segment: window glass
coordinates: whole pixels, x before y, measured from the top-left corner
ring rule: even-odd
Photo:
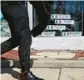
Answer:
[[[54,1],[52,5],[50,5],[51,7],[51,14],[50,18],[47,23],[46,29],[44,31],[40,36],[47,36],[45,37],[52,36],[83,36],[84,34],[84,1]],[[34,23],[33,27],[35,27],[38,23],[39,22],[35,19],[37,18],[36,15],[35,10],[33,11],[34,17]]]

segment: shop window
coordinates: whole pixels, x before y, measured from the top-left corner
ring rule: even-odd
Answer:
[[[53,1],[53,4],[48,6],[51,6],[51,15],[49,21],[47,23],[46,29],[44,31],[41,35],[38,36],[44,36],[48,37],[53,36],[83,36],[84,34],[84,2],[82,1]],[[34,8],[33,13],[33,17],[34,15],[33,22],[33,27],[34,27],[39,23],[37,19],[37,16]]]

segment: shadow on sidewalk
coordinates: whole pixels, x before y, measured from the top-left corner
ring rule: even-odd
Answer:
[[[10,61],[8,59],[2,58],[1,59],[1,74],[5,74],[5,73],[9,74],[13,77],[17,79],[18,79],[18,75],[21,73],[12,69],[14,68],[20,68],[19,62],[18,60],[18,64],[16,63],[15,62],[11,68],[10,65]],[[30,66],[31,68],[33,64],[33,60],[31,58],[30,62]]]
[[[10,66],[10,61],[6,60],[8,59],[2,58],[1,61],[1,74],[5,74],[5,73],[9,74],[13,77],[17,79],[19,74],[19,72],[13,70]],[[4,62],[4,60],[5,60],[5,61]]]
[[[14,78],[18,79],[19,72],[15,71],[11,68],[7,69],[1,68],[1,74],[7,73],[8,74],[9,74]],[[5,77],[5,76],[4,75],[4,77]]]

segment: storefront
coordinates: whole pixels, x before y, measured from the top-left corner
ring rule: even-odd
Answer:
[[[76,50],[74,49],[84,50],[84,36],[83,38],[84,34],[84,2],[82,1],[54,1],[52,5],[51,6],[51,15],[49,21],[47,22],[47,26],[43,33],[37,37],[32,39],[34,40],[33,41],[32,48],[37,49],[61,49]],[[31,29],[37,25],[38,23],[37,17],[34,9],[31,4],[28,3],[29,15],[30,23],[30,27]],[[9,28],[6,28],[8,26],[5,26],[5,29],[4,27],[1,27],[1,35],[4,36],[10,36],[9,32],[8,31],[10,30],[7,30]],[[2,34],[4,33],[5,35]],[[6,30],[6,34],[5,33]]]
[[[59,36],[63,36],[61,37],[66,36],[74,36],[74,37],[78,36],[82,36],[84,35],[83,32],[83,28],[84,24],[83,26],[84,19],[83,21],[84,17],[84,5],[83,1],[54,1],[52,5],[48,5],[51,6],[51,13],[50,11],[51,15],[49,21],[47,22],[47,26],[45,30],[41,35],[42,36],[50,37],[55,36],[53,37]],[[34,9],[33,13],[35,17],[34,18],[34,25],[35,25],[37,24],[35,11]],[[47,13],[47,10],[45,6],[44,6],[46,10]]]
[[[36,38],[34,38],[34,43],[33,47],[37,49],[66,49],[70,50],[71,48],[71,50],[75,49],[73,50],[78,49],[83,49],[84,51],[84,36],[83,38],[84,34],[84,2],[82,1],[54,1],[54,2],[51,6],[51,14],[50,19],[47,24],[47,26],[43,33]],[[34,22],[33,24],[33,28],[37,23],[38,25],[38,20],[37,22],[36,17],[37,19],[36,14],[34,9],[33,12],[34,17],[33,21]]]

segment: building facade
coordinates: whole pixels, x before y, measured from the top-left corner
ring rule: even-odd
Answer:
[[[31,47],[35,49],[58,49],[65,50],[63,49],[73,50],[77,50],[75,49],[83,50],[84,48],[84,36],[83,38],[84,34],[84,1],[53,1],[53,4],[48,6],[51,6],[51,13],[50,11],[51,15],[49,20],[48,20],[46,28],[42,34],[35,38],[31,37],[33,38],[33,42]],[[38,22],[35,10],[32,5],[28,3],[28,7],[29,11],[28,10],[29,15],[30,23],[29,21],[30,25],[30,29],[31,29],[37,25],[38,23]],[[9,30],[7,21],[5,21],[2,15],[1,22],[1,35],[2,39],[5,38],[9,38],[10,36],[10,30]]]

